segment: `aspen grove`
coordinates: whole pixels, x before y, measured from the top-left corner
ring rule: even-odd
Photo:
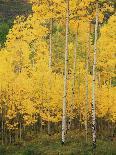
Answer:
[[[82,133],[86,144],[91,143],[93,152],[95,154],[97,146],[97,139],[105,137],[105,133],[114,140],[116,136],[116,56],[116,26],[115,1],[111,0],[28,0],[28,3],[32,6],[32,10],[28,16],[20,15],[16,17],[11,28],[10,28],[4,45],[0,46],[0,141],[1,145],[13,144],[19,141],[25,141],[25,136],[28,134],[34,134],[34,135],[46,133],[51,137],[55,134],[60,134],[59,142],[63,148],[70,140],[69,133],[75,131]],[[52,155],[49,152],[48,155]],[[73,154],[78,155],[78,153]]]

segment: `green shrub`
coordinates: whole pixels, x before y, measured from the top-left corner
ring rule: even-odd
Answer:
[[[23,153],[23,155],[42,155],[42,153],[40,152],[41,151],[36,148],[31,146],[31,147],[26,148]]]
[[[7,153],[6,148],[5,146],[0,146],[0,155],[6,155],[6,151]]]

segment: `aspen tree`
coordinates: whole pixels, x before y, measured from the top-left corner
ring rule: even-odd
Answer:
[[[89,104],[88,101],[89,103],[88,99],[89,95],[88,92],[89,94],[88,90],[89,92],[88,88],[89,84],[88,78],[89,72],[89,65],[90,51],[91,42],[90,38],[91,28],[91,23],[89,23],[88,34],[88,42],[87,40],[88,48],[86,54],[86,99],[85,103],[86,101],[85,107],[86,111],[85,109],[86,113],[86,114],[85,118],[86,116],[85,121],[85,130],[86,134],[85,132],[86,136],[86,144],[88,140],[88,107],[89,109],[88,104]]]
[[[75,103],[74,104],[75,100],[75,87],[76,73],[76,68],[77,58],[77,54],[78,40],[78,29],[79,25],[78,24],[77,29],[75,36],[75,43],[74,56],[73,69],[73,74],[72,87],[72,93],[71,106],[71,115],[69,121],[68,129],[72,128],[71,127],[72,120],[73,116],[73,110]]]
[[[66,110],[67,96],[67,82],[68,68],[68,42],[69,28],[69,0],[66,0],[66,37],[65,35],[66,39],[65,56],[65,60],[64,75],[64,89],[63,104],[63,109],[62,124],[62,144],[66,143],[65,142],[65,140],[66,136],[65,138],[66,132]]]
[[[97,35],[98,31],[98,0],[96,2],[96,18],[95,29],[95,33],[94,48],[94,57],[93,70],[93,74],[92,89],[92,130],[93,144],[93,150],[95,150],[96,146],[96,115],[95,100],[95,87],[96,73],[96,61],[97,47],[97,39],[98,33]]]
[[[53,27],[52,29],[53,25],[53,19],[51,17],[50,22],[50,29],[49,42],[49,68],[52,69],[52,35]],[[51,131],[50,130],[51,126],[50,128],[50,122],[48,120],[48,132],[49,136]]]

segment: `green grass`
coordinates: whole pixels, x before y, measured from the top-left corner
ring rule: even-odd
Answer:
[[[33,140],[30,141],[25,143],[26,142],[21,143],[23,144],[21,145],[14,146],[16,145],[0,147],[0,155],[91,155],[93,154],[92,149],[91,142],[91,138],[89,138],[88,143],[88,144],[85,143],[85,139],[83,133],[81,133],[78,131],[74,131],[67,134],[67,141],[65,145],[63,147],[61,144],[61,135],[56,134],[52,136],[49,136],[46,134],[45,133],[36,135],[35,138],[33,135]],[[99,140],[99,138],[97,142],[96,155],[116,155],[116,142],[111,141]]]

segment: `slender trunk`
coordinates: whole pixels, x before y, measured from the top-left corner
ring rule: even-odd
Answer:
[[[50,30],[49,43],[49,69],[53,68],[52,67],[52,35],[53,23],[53,19],[51,17],[50,24]],[[48,121],[48,135],[50,135],[51,128],[50,130],[51,127],[50,124],[50,121]]]
[[[43,130],[43,127],[42,122],[43,124],[42,119],[40,116],[40,132],[44,131]]]
[[[15,131],[15,139],[16,143],[18,139],[18,133],[16,129]]]
[[[48,122],[48,134],[50,137],[51,133],[51,124],[49,120]]]
[[[4,130],[5,136],[5,141],[4,139],[5,143],[6,145],[8,143],[7,139],[8,141],[7,136],[7,132],[6,127],[4,127],[5,131]]]
[[[11,145],[12,141],[12,138],[11,131],[10,129],[9,136],[9,142]]]
[[[4,145],[4,127],[3,116],[2,117],[2,145]]]
[[[79,116],[80,121],[79,128],[81,132],[82,127],[82,123],[80,122],[82,122],[81,109],[80,107]]]
[[[75,85],[76,71],[76,67],[77,53],[77,47],[78,45],[77,46],[78,42],[77,38],[78,40],[77,35],[77,31],[75,37],[76,35],[75,39],[76,37],[75,42],[74,56],[73,70],[73,75],[72,88],[72,99],[71,103],[72,101],[71,106],[71,115],[69,120],[68,129],[72,128],[71,127],[72,120],[73,116],[73,110],[75,95]]]
[[[66,18],[66,42],[65,57],[65,62],[64,77],[64,89],[63,104],[63,109],[62,124],[62,144],[66,143],[65,142],[66,127],[66,109],[67,95],[67,80],[68,66],[68,41],[69,27],[69,0],[66,0],[67,9]]]
[[[52,29],[53,25],[53,20],[51,18],[50,23],[50,30],[49,43],[49,68],[53,67],[52,66],[52,31],[53,27]]]
[[[21,142],[22,139],[22,126],[20,121],[19,126],[19,138]]]
[[[86,74],[86,106],[85,104],[86,108],[85,106],[86,110],[85,108],[86,113],[85,116],[86,114],[85,119],[85,128],[86,140],[86,144],[88,140],[88,71]]]
[[[78,81],[78,102],[79,106],[78,104],[78,109],[79,123],[79,127],[78,127],[80,131],[81,129],[81,113],[80,100],[80,68],[79,68]]]
[[[96,119],[95,104],[95,86],[96,72],[96,60],[97,46],[97,38],[98,24],[98,0],[96,3],[96,18],[95,31],[95,35],[94,50],[94,59],[93,70],[93,74],[92,89],[92,130],[93,144],[93,150],[95,150],[96,146]]]
[[[36,132],[36,121],[33,125],[33,130],[35,134]],[[33,119],[36,120],[36,114],[33,114]]]
[[[88,79],[89,65],[89,61],[90,49],[91,43],[90,39],[91,27],[91,23],[90,23],[88,35],[88,49],[86,55],[86,105],[85,106],[86,110],[85,108],[86,114],[85,118],[86,116],[85,121],[85,130],[86,144],[88,140]]]

